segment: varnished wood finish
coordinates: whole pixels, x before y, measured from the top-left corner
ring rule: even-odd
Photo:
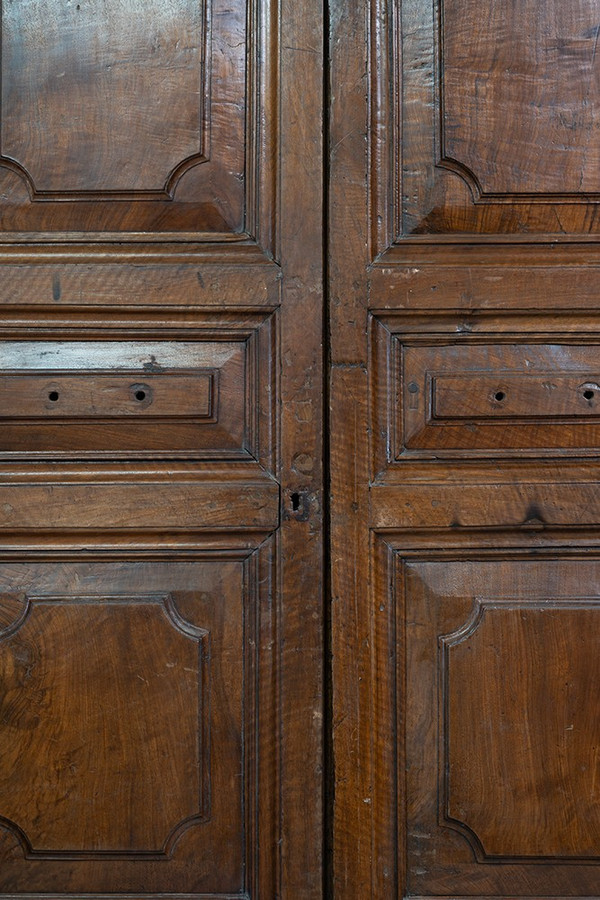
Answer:
[[[243,799],[234,787],[244,766],[244,731],[250,744],[258,742],[256,698],[244,683],[248,675],[243,647],[248,637],[259,647],[257,628],[268,628],[257,590],[258,578],[269,577],[268,551],[263,566],[255,555],[203,552],[191,560],[85,562],[5,562],[2,585],[11,589],[3,608],[3,732],[5,768],[2,775],[4,890],[10,892],[27,879],[31,890],[86,891],[92,870],[105,890],[170,892],[185,888],[194,869],[198,893],[219,893],[235,892],[242,868]],[[229,847],[217,864],[210,846]],[[256,794],[247,798],[256,813],[259,800]],[[254,655],[251,669],[258,676],[258,655]]]
[[[597,645],[600,588],[597,399],[599,184],[596,146],[598,6],[592,2],[472,3],[452,0],[355,0],[331,4],[330,230],[333,703],[334,810],[333,895],[348,900],[598,897],[600,855],[595,809],[598,746]]]
[[[89,3],[1,3],[0,229],[0,897],[216,900],[317,900],[322,896],[323,642],[322,513],[322,5],[264,0]]]
[[[44,1],[28,5],[26,22],[20,7],[5,2],[2,8],[2,159],[3,229],[9,231],[115,231],[146,232],[187,230],[237,234],[243,231],[245,148],[253,145],[255,135],[245,134],[246,115],[257,100],[246,92],[245,54],[253,46],[253,67],[258,65],[257,33],[249,25],[244,4],[233,4],[223,10],[198,0],[145,4],[143,16],[132,3],[119,3],[113,8],[73,0],[59,9]]]

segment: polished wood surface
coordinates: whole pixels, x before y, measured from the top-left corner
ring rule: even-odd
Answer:
[[[320,3],[161,1],[1,3],[0,218],[0,892],[2,898],[177,900],[318,900],[323,894],[323,597],[322,494],[323,314],[322,7]]]
[[[245,128],[247,112],[254,102],[246,93],[246,53],[257,36],[247,28],[245,4],[234,3],[220,10],[198,0],[145,3],[141,8],[132,0],[109,5],[73,0],[59,7],[45,0],[22,6],[6,2],[2,8],[2,166],[0,184],[3,198],[2,227],[8,231],[201,231],[237,234],[243,232]]]
[[[597,802],[598,751],[597,640],[600,620],[598,446],[598,211],[598,4],[591,1],[476,4],[470,0],[355,0],[331,4],[330,242],[332,539],[333,745],[334,768],[332,896],[352,900],[401,898],[470,900],[597,897],[600,883]]]

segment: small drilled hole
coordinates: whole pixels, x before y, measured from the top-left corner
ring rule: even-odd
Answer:
[[[502,402],[506,397],[506,396],[505,392],[501,391],[497,391],[494,395],[494,399],[499,402]]]
[[[139,401],[141,401],[145,400],[146,396],[146,395],[145,391],[141,390],[137,390],[135,394],[135,398]]]
[[[594,391],[588,389],[583,391],[583,396],[586,400],[590,400],[594,398]]]
[[[56,391],[53,391],[49,392],[48,397],[50,401],[54,402],[58,401],[59,397],[59,393]]]

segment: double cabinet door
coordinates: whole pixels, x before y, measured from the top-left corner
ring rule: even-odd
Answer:
[[[600,0],[332,0],[326,15],[320,0],[3,0],[0,19],[0,900],[338,900],[590,898],[600,895],[600,494],[597,487],[600,440],[600,102]]]
[[[322,68],[318,4],[245,0],[5,0],[0,7],[0,897],[11,898],[306,898],[321,896],[322,648],[321,446],[322,196],[321,124]],[[313,56],[295,49],[316,40]]]

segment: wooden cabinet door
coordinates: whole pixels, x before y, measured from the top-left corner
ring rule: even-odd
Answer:
[[[600,443],[600,222],[600,91],[598,47],[600,4],[595,0],[482,3],[478,0],[334,0],[331,13],[332,86],[330,243],[332,366],[331,404],[333,629],[334,889],[344,899],[597,897],[600,883],[598,650],[600,646],[600,511],[598,486]]]
[[[322,64],[320,3],[259,0],[36,0],[25,2],[1,3],[0,249],[0,897],[45,898],[316,898],[321,896],[321,444],[322,198],[321,125]]]

